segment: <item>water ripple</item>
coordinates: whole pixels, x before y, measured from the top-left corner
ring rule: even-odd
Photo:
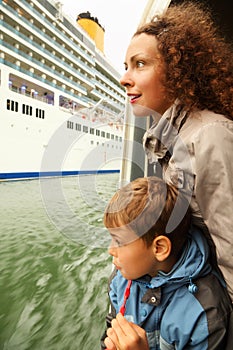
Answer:
[[[65,198],[73,216],[78,214],[82,221],[88,224],[61,232],[52,218],[48,216],[40,189],[39,180],[1,183],[0,226],[1,224],[0,246],[0,350],[60,350],[91,350],[99,348],[99,339],[104,327],[104,319],[107,308],[107,279],[111,270],[111,259],[108,255],[105,247],[107,234],[103,236],[102,210],[117,185],[118,177],[114,175],[99,175],[98,180],[90,175],[82,180],[82,187],[78,192],[75,188],[80,180],[76,178],[63,179]],[[99,239],[99,245],[95,247],[91,243]],[[90,193],[94,182],[96,193]],[[82,236],[76,232],[82,228]],[[84,195],[83,191],[88,188],[89,192]],[[55,211],[60,206],[56,202]]]

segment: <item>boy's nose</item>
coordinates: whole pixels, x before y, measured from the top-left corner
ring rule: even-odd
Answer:
[[[109,247],[108,250],[109,255],[113,256],[114,257],[118,256],[117,255],[117,249],[113,247]]]

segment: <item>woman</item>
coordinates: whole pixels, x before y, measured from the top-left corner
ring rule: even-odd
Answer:
[[[178,186],[190,196],[193,220],[194,224],[200,227],[209,239],[213,249],[213,257],[215,261],[215,245],[217,253],[217,261],[227,283],[229,293],[233,299],[233,182],[232,178],[233,170],[232,152],[233,146],[233,52],[231,46],[219,35],[207,10],[202,8],[200,4],[188,2],[172,6],[163,14],[155,17],[137,30],[132,39],[127,50],[125,62],[125,72],[121,79],[121,83],[125,88],[135,116],[141,117],[149,115],[153,115],[154,121],[151,127],[145,134],[143,142],[150,163],[160,166],[165,180]]]

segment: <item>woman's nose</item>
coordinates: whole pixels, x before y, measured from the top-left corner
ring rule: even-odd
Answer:
[[[132,78],[131,78],[129,73],[127,70],[120,79],[120,84],[125,87],[132,86],[133,86],[134,83],[133,82]]]

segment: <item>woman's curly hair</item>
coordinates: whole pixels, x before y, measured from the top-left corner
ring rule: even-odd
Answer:
[[[161,15],[154,16],[151,21],[139,27],[134,36],[144,33],[155,36],[158,42],[158,48],[165,66],[165,78],[164,85],[170,98],[174,99],[178,99],[186,109],[190,111],[196,109],[208,109],[224,115],[233,120],[233,50],[231,44],[224,40],[214,23],[210,11],[200,3],[187,1],[177,5],[172,5]]]

